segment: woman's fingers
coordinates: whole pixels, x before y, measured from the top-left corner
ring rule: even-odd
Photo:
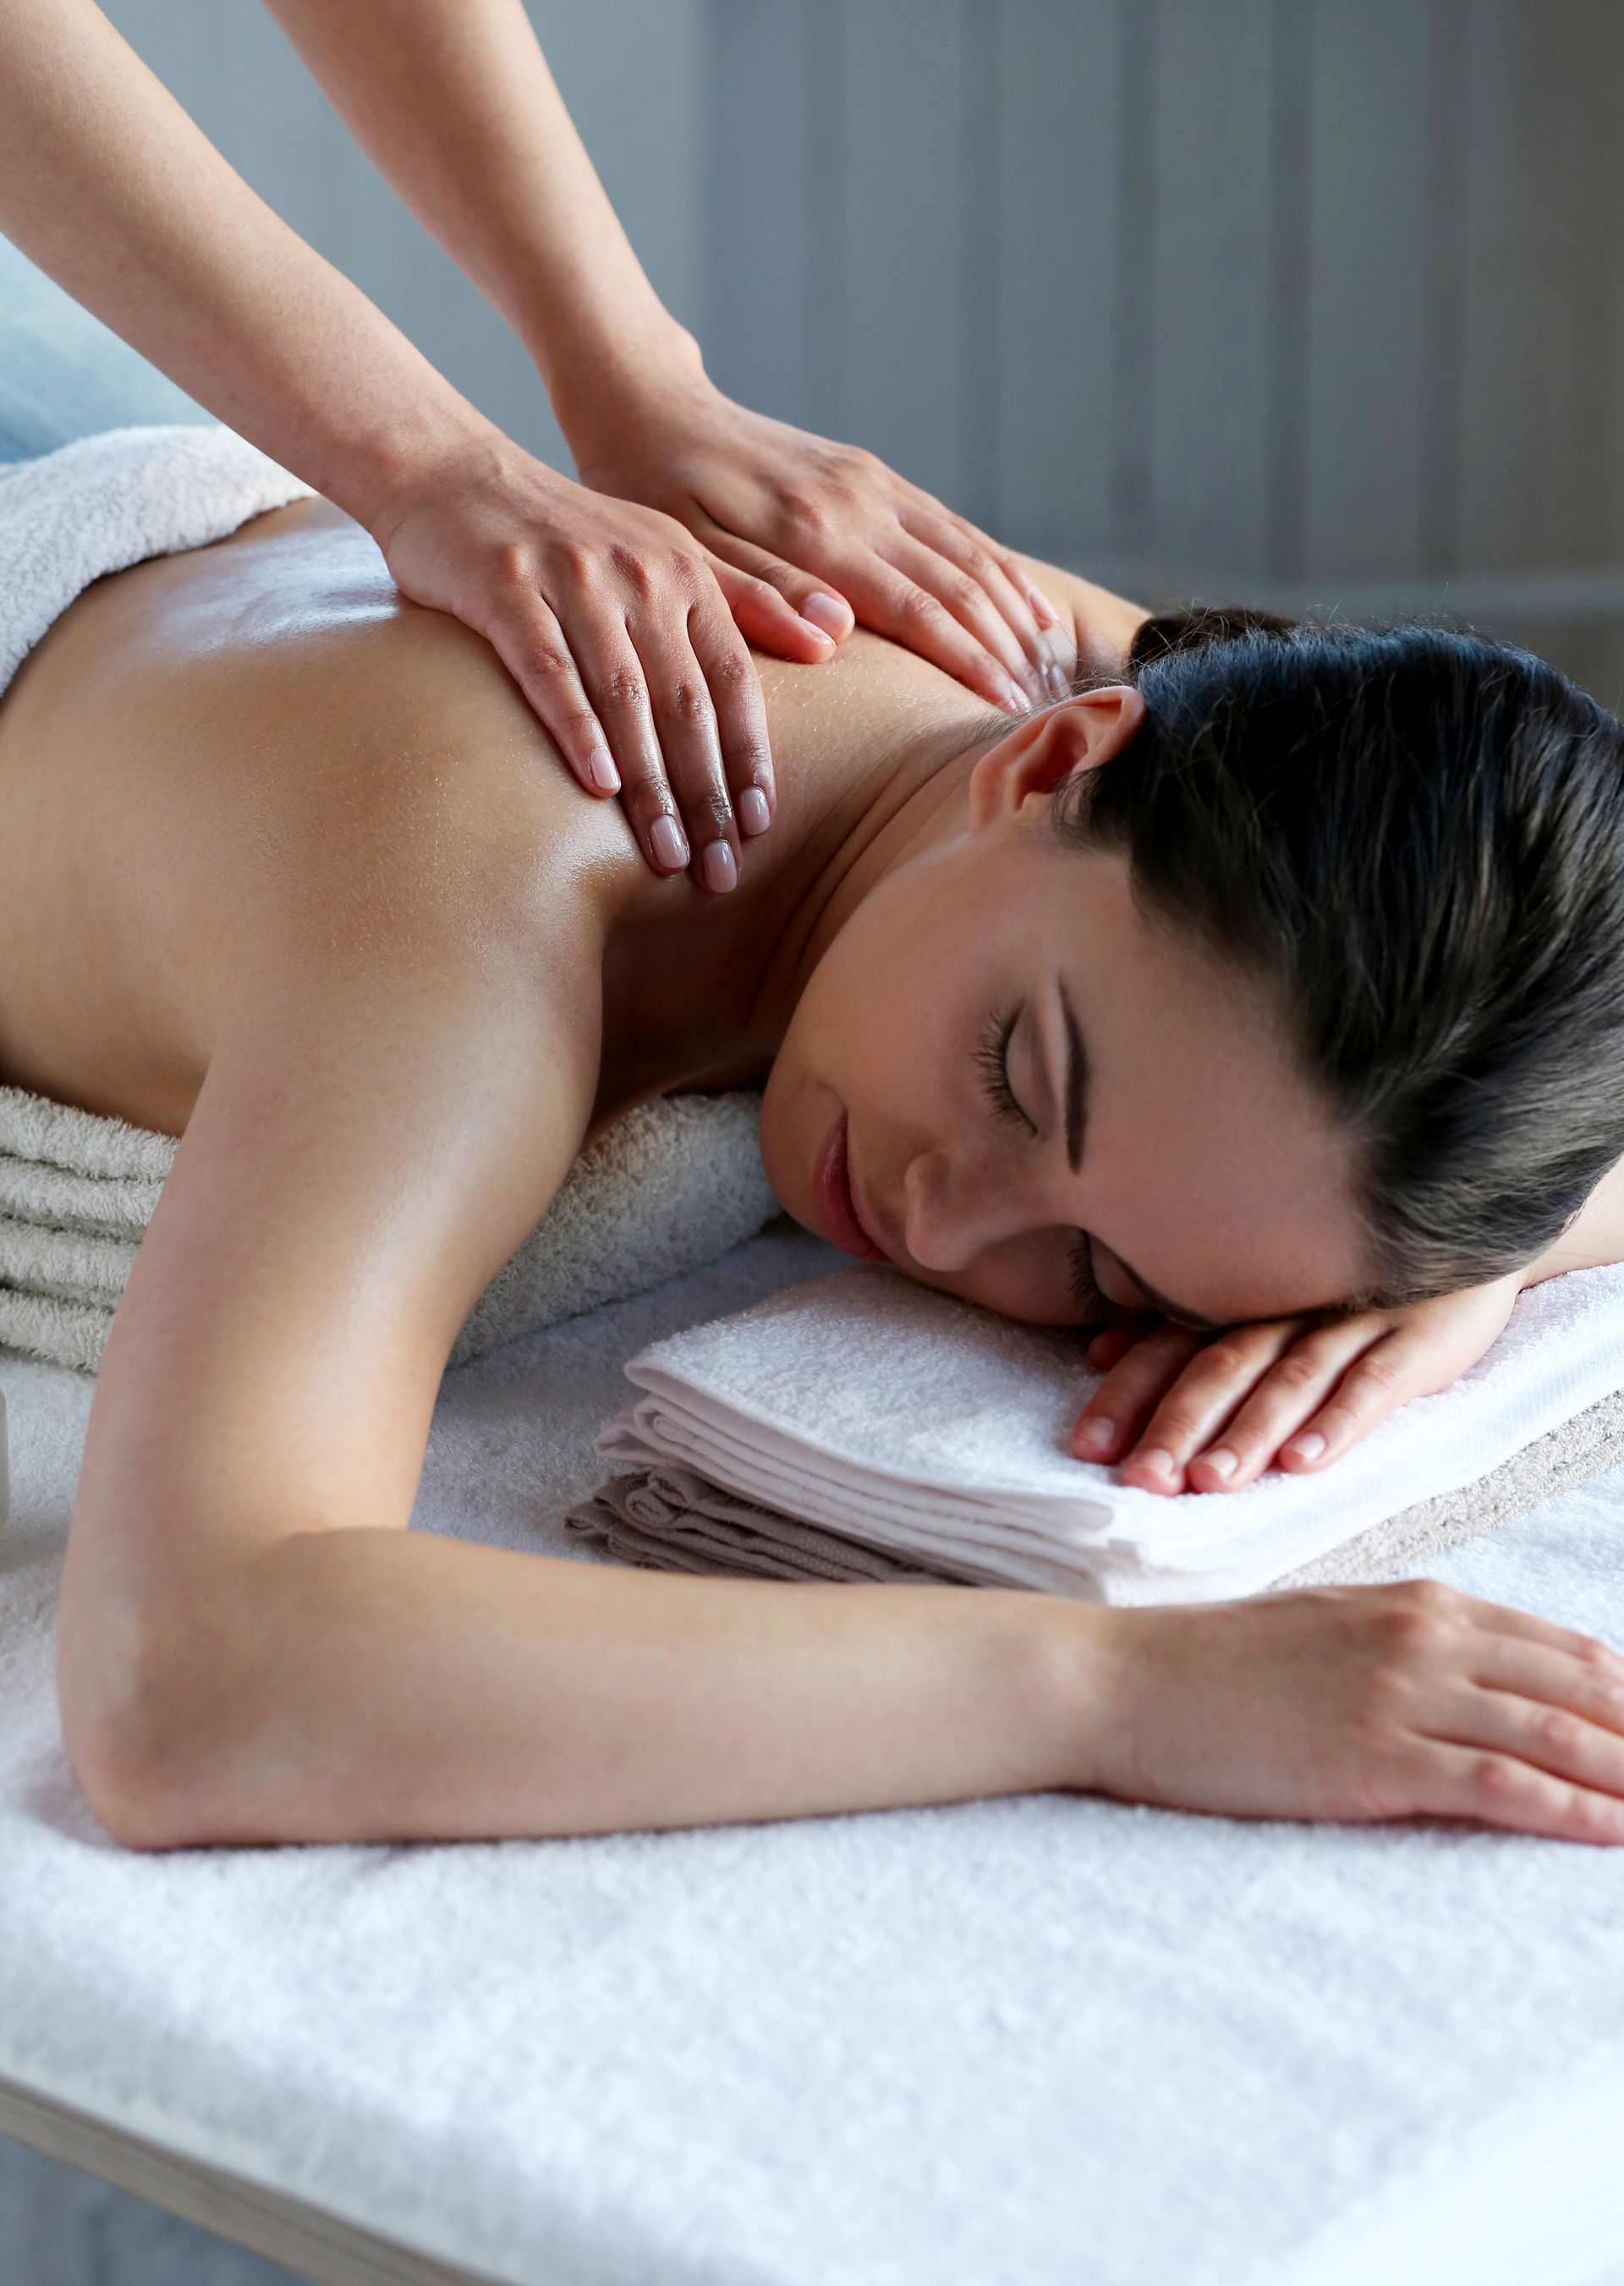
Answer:
[[[1073,1429],[1072,1449],[1076,1457],[1108,1464],[1120,1457],[1134,1442],[1141,1428],[1208,1337],[1164,1320],[1135,1343],[1108,1372],[1106,1380],[1089,1399]]]
[[[1361,1357],[1391,1337],[1384,1325],[1363,1316],[1323,1325],[1301,1335],[1287,1348],[1211,1442],[1191,1454],[1188,1470],[1192,1488],[1202,1491],[1240,1490],[1272,1463],[1287,1444],[1315,1433],[1310,1427]],[[1384,1369],[1379,1377],[1367,1377],[1355,1390],[1337,1451],[1344,1450],[1415,1391],[1405,1386],[1402,1372],[1391,1377]],[[1300,1465],[1313,1465],[1313,1453],[1305,1451]]]
[[[1328,1403],[1311,1414],[1282,1446],[1279,1457],[1281,1467],[1295,1472],[1310,1472],[1328,1466],[1413,1396],[1427,1392],[1439,1384],[1425,1368],[1426,1338],[1402,1324],[1379,1336],[1350,1364]]]

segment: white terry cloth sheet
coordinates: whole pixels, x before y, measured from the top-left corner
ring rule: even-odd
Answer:
[[[1165,1604],[1255,1592],[1400,1511],[1466,1485],[1624,1383],[1624,1265],[1565,1274],[1521,1294],[1507,1328],[1481,1361],[1444,1391],[1409,1402],[1322,1475],[1270,1470],[1237,1494],[1159,1495],[1120,1483],[1112,1470],[1071,1455],[1070,1428],[1100,1376],[1088,1371],[1076,1332],[1021,1325],[878,1265],[857,1265],[665,1339],[627,1362],[627,1378],[644,1393],[602,1431],[599,1448],[623,1469],[674,1464],[783,1516],[962,1578],[1123,1604]]]
[[[1366,1827],[1230,1822],[1058,1793],[875,1814],[497,1845],[121,1853],[86,1811],[64,1766],[51,1681],[51,1621],[90,1383],[69,1372],[12,1360],[0,1367],[12,1420],[15,1512],[0,1542],[0,2075],[416,2249],[523,2286],[1593,2286],[1624,2237],[1624,1855],[1449,1825]],[[602,1469],[594,1433],[622,1398],[624,1360],[657,1339],[834,1265],[832,1249],[777,1228],[661,1289],[518,1340],[445,1378],[415,1516],[416,1527],[592,1561],[562,1523]],[[1439,1560],[1455,1585],[1624,1642],[1624,1470]]]
[[[760,1092],[737,1091],[710,1098],[668,1098],[635,1108],[583,1153],[548,1212],[474,1305],[452,1354],[457,1363],[525,1327],[551,1322],[645,1289],[709,1259],[759,1228],[776,1210],[757,1146]],[[227,428],[218,425],[132,427],[106,431],[0,471],[0,693],[48,627],[95,579],[149,558],[215,542],[259,514],[310,495],[311,489]],[[92,1373],[99,1367],[116,1306],[177,1148],[175,1139],[13,1087],[0,1087],[0,1343]]]

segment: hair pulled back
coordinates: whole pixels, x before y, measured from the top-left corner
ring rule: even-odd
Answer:
[[[1429,623],[1370,628],[1297,623],[1252,611],[1197,611],[1147,620],[1137,633],[1125,674],[1145,698],[1145,721],[1120,760],[1065,781],[1051,808],[1051,826],[1066,847],[1122,850],[1141,908],[1185,928],[1271,988],[1305,1071],[1352,1140],[1373,1272],[1361,1300],[1398,1306],[1522,1268],[1550,1245],[1624,1147],[1624,726],[1529,652]]]

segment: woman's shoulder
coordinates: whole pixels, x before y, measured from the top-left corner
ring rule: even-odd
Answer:
[[[0,703],[0,1076],[84,1102],[96,1074],[121,1070],[120,1092],[135,1104],[175,1105],[197,1087],[232,976],[266,989],[320,961],[497,962],[510,954],[545,968],[577,958],[580,932],[571,926],[570,889],[630,841],[622,820],[584,799],[493,652],[460,622],[399,598],[369,538],[324,501],[278,509],[214,547],[150,562],[98,583],[49,631]]]

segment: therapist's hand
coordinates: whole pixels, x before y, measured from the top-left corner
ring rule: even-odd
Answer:
[[[441,460],[395,478],[365,517],[398,588],[413,601],[452,613],[489,640],[582,785],[601,797],[618,792],[650,868],[668,876],[693,863],[695,880],[720,894],[737,885],[741,836],[764,832],[777,803],[762,692],[748,642],[808,664],[833,656],[831,635],[800,618],[782,592],[745,568],[713,557],[684,524],[646,507],[588,490],[550,469],[493,428]]]
[[[1161,1318],[1109,1326],[1089,1344],[1086,1361],[1107,1376],[1074,1424],[1071,1451],[1080,1459],[1120,1465],[1122,1477],[1138,1488],[1161,1493],[1235,1491],[1250,1483],[1273,1461],[1290,1474],[1315,1473],[1330,1466],[1405,1402],[1447,1387],[1482,1357],[1504,1328],[1525,1277],[1517,1274],[1404,1308],[1327,1318],[1322,1313],[1237,1325],[1213,1336],[1198,1333]]]
[[[855,620],[924,656],[995,706],[1016,714],[1068,694],[1070,663],[1060,640],[1060,616],[1007,550],[865,451],[834,443],[739,406],[703,377],[666,369],[641,388],[611,390],[564,414],[565,430],[584,483],[664,510],[690,528],[713,557],[773,586],[800,611],[842,637]]]

